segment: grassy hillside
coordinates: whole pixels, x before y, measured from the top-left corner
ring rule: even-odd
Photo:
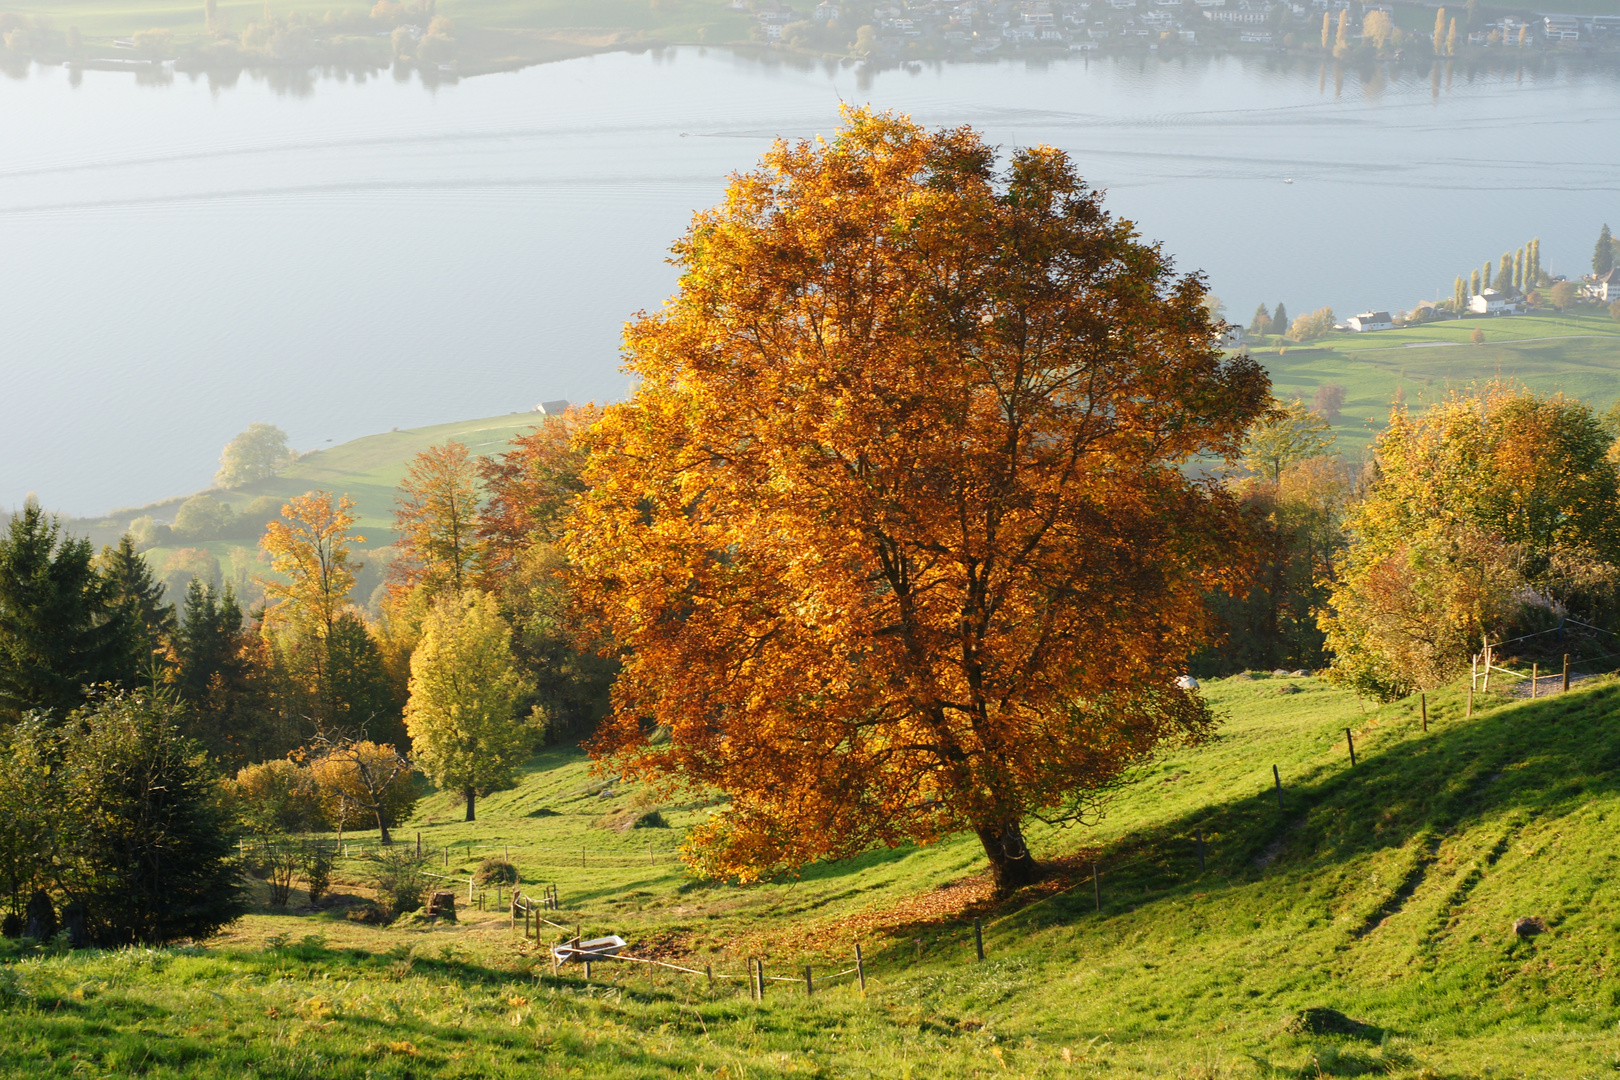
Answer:
[[[1275,343],[1250,350],[1271,372],[1278,397],[1300,397],[1308,403],[1319,385],[1332,382],[1346,388],[1346,403],[1335,430],[1341,452],[1353,456],[1363,450],[1385,423],[1393,396],[1399,391],[1414,410],[1474,382],[1499,377],[1518,380],[1540,393],[1563,392],[1604,410],[1620,399],[1620,325],[1606,315],[1531,316],[1442,322],[1416,328],[1357,334],[1335,334],[1317,347],[1288,347],[1279,353]],[[1473,345],[1468,338],[1475,328],[1485,333],[1485,343]]]
[[[0,1067],[9,1074],[328,1077],[595,1076],[1226,1076],[1583,1077],[1610,1073],[1620,1055],[1612,972],[1620,956],[1613,822],[1620,811],[1620,684],[1595,681],[1564,696],[1534,701],[1481,700],[1470,721],[1455,690],[1431,695],[1426,734],[1412,700],[1373,710],[1312,679],[1226,679],[1205,689],[1228,719],[1213,743],[1172,753],[1119,793],[1096,828],[1034,831],[1036,851],[1057,865],[1051,881],[999,906],[989,901],[973,841],[958,840],[812,868],[798,879],[739,889],[687,881],[669,854],[701,805],[657,806],[670,827],[612,831],[603,819],[656,806],[631,788],[602,797],[577,752],[556,750],[532,763],[518,789],[490,797],[469,825],[444,794],[430,796],[404,832],[455,877],[485,854],[509,851],[530,884],[557,883],[563,924],[623,934],[637,951],[736,976],[749,955],[768,956],[769,974],[788,977],[813,964],[819,992],[807,1000],[802,983],[774,982],[764,1004],[751,1003],[741,985],[617,964],[560,976],[498,916],[473,911],[456,927],[374,928],[325,914],[254,914],[220,938],[191,949],[68,954],[11,953],[0,974],[9,1021],[0,1035]],[[848,966],[855,941],[869,958],[867,993],[829,975]],[[1331,1007],[1358,1022],[1334,1032],[1302,1011]],[[366,862],[344,861],[340,891],[362,893]],[[1517,917],[1540,917],[1548,931],[1523,939],[1510,930]],[[973,962],[972,917],[982,918],[988,961]],[[1349,763],[1344,727],[1354,730],[1359,764]],[[1284,780],[1282,808],[1272,791],[1272,764]],[[1088,867],[1101,865],[1099,912]],[[1197,864],[1196,831],[1206,840],[1206,868]]]

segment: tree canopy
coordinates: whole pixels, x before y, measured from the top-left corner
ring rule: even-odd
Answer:
[[[231,488],[274,476],[293,461],[295,456],[288,446],[286,433],[272,424],[255,422],[226,445],[221,456],[221,466],[214,479],[222,487]]]
[[[422,638],[411,658],[410,695],[405,714],[416,764],[438,785],[463,793],[467,821],[474,821],[477,795],[511,785],[514,769],[531,751],[537,731],[514,715],[520,702],[533,689],[514,664],[511,648],[511,629],[501,617],[495,597],[474,592],[443,599],[425,621]]]
[[[1198,274],[1177,276],[1161,251],[1109,214],[1059,150],[1020,149],[998,173],[995,152],[968,128],[929,132],[898,116],[855,110],[830,142],[780,143],[674,246],[681,288],[663,310],[629,324],[624,348],[640,388],[591,430],[588,482],[567,541],[583,600],[603,616],[628,655],[594,751],[634,777],[721,788],[732,802],[693,834],[688,853],[704,871],[747,878],[783,866],[972,829],[984,845],[998,888],[1013,888],[1036,874],[1021,827],[1032,812],[1064,818],[1166,740],[1199,738],[1213,723],[1205,704],[1173,683],[1210,623],[1205,601],[1250,535],[1233,501],[1178,468],[1193,455],[1235,457],[1248,424],[1268,406],[1268,378],[1248,356],[1223,357]]]

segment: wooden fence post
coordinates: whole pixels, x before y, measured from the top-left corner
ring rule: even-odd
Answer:
[[[1199,865],[1201,875],[1206,869],[1204,841],[1201,827],[1196,830],[1197,850]]]
[[[1096,911],[1100,913],[1101,908],[1100,897],[1100,883],[1099,878],[1098,865],[1094,862],[1092,866],[1093,873],[1094,897]]]
[[[1426,697],[1426,692],[1420,695],[1420,706],[1422,721],[1422,731],[1426,733],[1428,725],[1427,720]]]
[[[715,980],[712,969],[712,964],[706,964],[705,971],[710,989],[712,990],[715,985]]]
[[[813,995],[813,975],[811,965],[806,964],[804,970],[804,974],[806,986],[806,992],[807,998]]]
[[[864,966],[861,945],[857,942],[855,946],[856,972],[859,985],[862,992],[866,990],[866,981],[864,971]]]
[[[1471,681],[1467,696],[1467,701],[1465,711],[1465,718],[1471,718],[1473,709],[1474,688]]]
[[[419,859],[422,854],[421,834],[419,830],[416,834],[416,855]]]
[[[1532,669],[1531,698],[1534,699],[1538,697],[1539,672],[1539,665],[1533,662]]]
[[[980,918],[975,918],[973,924],[973,932],[976,955],[977,960],[981,962],[985,960],[985,955],[982,936],[982,928]]]
[[[592,963],[590,959],[584,959],[584,977],[588,982],[591,978],[592,970]]]
[[[1276,798],[1279,810],[1283,809],[1283,791],[1280,779],[1280,773],[1277,766],[1274,763],[1273,768]]]
[[[1570,667],[1569,654],[1564,654],[1563,663],[1563,675],[1562,688],[1563,692],[1567,692],[1569,688],[1570,678]]]
[[[758,979],[758,1000],[763,1001],[766,987],[766,981],[763,957],[756,958],[756,968]]]

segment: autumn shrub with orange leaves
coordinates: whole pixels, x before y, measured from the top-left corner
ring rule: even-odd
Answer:
[[[1545,629],[1568,617],[1613,630],[1615,602],[1620,595],[1620,473],[1608,454],[1611,436],[1586,404],[1559,395],[1543,396],[1499,380],[1447,399],[1418,416],[1399,406],[1376,444],[1376,481],[1344,524],[1351,539],[1321,623],[1335,657],[1330,677],[1379,700],[1391,700],[1418,689],[1430,689],[1458,675],[1486,637],[1496,640]]]
[[[1211,627],[1206,594],[1235,585],[1253,530],[1225,492],[1189,479],[1179,466],[1194,456],[1236,457],[1246,428],[1269,405],[1268,377],[1249,357],[1223,357],[1200,275],[1176,275],[1164,254],[1107,211],[1059,150],[1020,149],[998,170],[996,152],[968,128],[928,132],[902,117],[859,110],[830,141],[779,144],[674,246],[681,288],[665,308],[628,325],[624,348],[640,389],[587,432],[587,483],[565,542],[580,599],[627,651],[594,752],[630,777],[725,792],[730,803],[690,836],[688,858],[702,873],[746,879],[816,860],[973,829],[1004,891],[1037,876],[1021,827],[1029,815],[1074,820],[1098,793],[1165,743],[1204,737],[1215,722],[1205,703],[1173,682]]]

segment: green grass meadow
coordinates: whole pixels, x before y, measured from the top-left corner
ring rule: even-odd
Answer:
[[[1620,325],[1604,312],[1459,320],[1364,334],[1338,333],[1313,346],[1286,346],[1280,354],[1274,337],[1250,350],[1271,372],[1276,395],[1286,400],[1298,396],[1308,404],[1320,384],[1335,383],[1346,388],[1346,402],[1334,430],[1340,452],[1351,458],[1363,453],[1384,426],[1397,391],[1414,411],[1478,382],[1500,377],[1517,381],[1540,393],[1560,392],[1584,400],[1602,412],[1620,399]],[[1468,339],[1475,328],[1483,331],[1485,342],[1476,346]]]
[[[490,854],[510,854],[530,891],[557,884],[561,925],[624,935],[636,953],[738,977],[753,954],[784,980],[811,966],[818,992],[780,980],[755,1004],[739,978],[708,979],[625,963],[554,975],[540,945],[509,929],[504,913],[470,909],[456,925],[365,926],[329,912],[253,913],[215,939],[179,949],[69,952],[12,948],[0,969],[0,1068],[6,1075],[232,1077],[779,1076],[1600,1077],[1620,1064],[1620,902],[1614,829],[1620,818],[1620,684],[1601,678],[1538,702],[1481,695],[1470,720],[1456,688],[1429,695],[1426,733],[1414,699],[1375,709],[1314,679],[1260,677],[1212,682],[1204,691],[1226,718],[1212,742],[1165,755],[1116,794],[1095,826],[1031,830],[1036,851],[1055,866],[1050,880],[1000,905],[990,899],[976,842],[966,838],[807,868],[801,876],[743,888],[689,880],[671,853],[706,804],[661,805],[637,789],[603,784],[576,749],[555,749],[532,761],[517,788],[484,799],[472,824],[444,793],[427,796],[399,839],[422,845],[453,883]],[[334,891],[363,896],[374,834],[350,834]],[[1292,1021],[1311,1007],[1335,1008],[1362,1024],[1345,1034],[1311,1033]],[[609,822],[653,807],[670,827],[616,831]],[[865,994],[845,975],[857,941],[867,957]],[[1510,929],[1519,916],[1541,917],[1548,931],[1522,940]],[[981,919],[988,960],[975,962],[970,925]],[[1350,766],[1344,728],[1354,731],[1358,762]],[[1271,778],[1275,764],[1284,784],[1280,809]]]

